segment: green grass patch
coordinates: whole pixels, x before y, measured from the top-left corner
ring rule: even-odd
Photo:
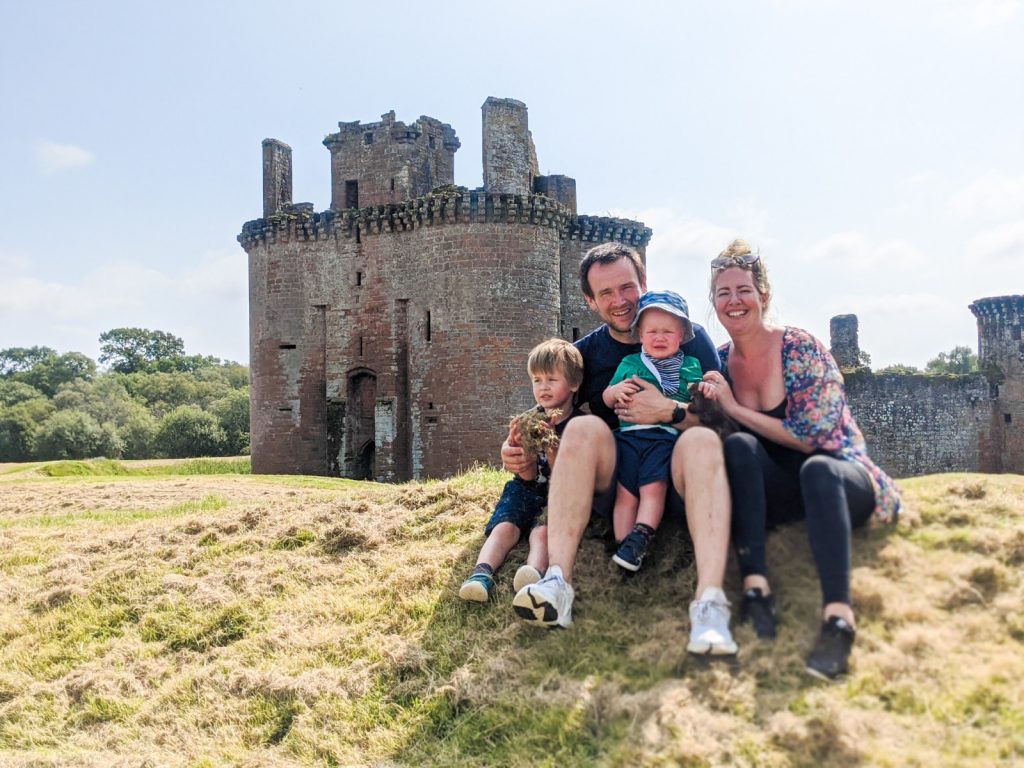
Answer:
[[[202,610],[180,603],[176,603],[168,608],[148,613],[140,620],[140,638],[146,642],[161,642],[171,651],[189,650],[203,652],[212,648],[227,646],[243,638],[254,627],[255,619],[250,610],[240,604],[234,604],[207,611]]]
[[[225,508],[230,503],[226,498],[215,494],[210,494],[198,500],[185,502],[160,509],[144,510],[86,510],[81,512],[0,520],[0,529],[62,527],[88,523],[105,524],[127,524],[162,518],[170,518],[184,515],[215,511]]]
[[[194,459],[178,462],[162,464],[135,464],[109,459],[98,459],[56,462],[39,466],[40,473],[49,477],[101,477],[134,476],[150,477],[161,476],[216,475],[230,474],[247,475],[251,474],[251,461],[248,457],[236,459]]]

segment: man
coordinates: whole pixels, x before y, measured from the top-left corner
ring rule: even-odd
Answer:
[[[637,424],[671,423],[680,428],[686,416],[685,407],[661,394],[655,387],[636,379],[642,390],[613,411],[604,404],[601,396],[623,356],[640,351],[630,332],[640,295],[646,291],[645,270],[638,251],[620,243],[605,243],[589,250],[580,264],[580,282],[587,304],[605,323],[576,343],[584,358],[584,379],[579,398],[590,405],[591,415],[570,420],[561,439],[557,461],[551,476],[548,504],[548,531],[549,567],[543,579],[518,591],[512,605],[522,619],[542,626],[570,626],[573,600],[572,573],[579,546],[591,515],[608,517],[616,494],[616,449],[612,431],[619,416]],[[694,546],[698,578],[695,600],[690,605],[691,634],[686,650],[696,654],[729,655],[738,651],[729,629],[729,604],[722,590],[729,540],[730,500],[720,440],[715,433],[705,427],[691,427],[683,432],[674,447],[671,470],[674,491],[685,500],[686,519]],[[695,338],[683,346],[684,353],[700,359],[703,371],[719,370],[718,355],[704,328],[693,323]],[[501,456],[506,470],[519,472],[526,461],[522,448],[505,442]]]

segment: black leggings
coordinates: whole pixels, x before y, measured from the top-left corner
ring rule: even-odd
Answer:
[[[732,537],[742,576],[767,575],[766,538],[767,528],[806,517],[809,541],[821,584],[823,604],[838,603],[850,604],[851,529],[863,525],[869,518],[875,506],[874,489],[866,470],[857,463],[821,454],[807,454],[772,443],[765,443],[750,433],[737,433],[725,438],[724,452],[732,499]]]

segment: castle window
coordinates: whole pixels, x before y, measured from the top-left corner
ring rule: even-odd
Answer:
[[[296,344],[291,344],[285,343],[279,345],[279,349],[286,350],[296,349]]]
[[[358,355],[363,357],[364,351],[364,340],[363,336],[359,336],[358,343]]]
[[[428,139],[428,144],[431,149],[435,148],[435,137],[431,135]]]
[[[1012,415],[1009,413],[1004,413],[1004,423],[1009,424],[1013,423],[1012,422]]]
[[[431,341],[432,328],[431,327],[431,314],[430,310],[427,310],[425,320],[425,338],[427,342]]]
[[[361,271],[357,271],[356,274],[356,286],[361,286],[363,283],[363,274]]]
[[[580,337],[580,327],[572,327],[572,341],[577,341]]]
[[[371,145],[374,141],[373,132],[366,132],[364,135],[364,145]]]
[[[349,180],[345,182],[345,208],[353,209],[359,207],[358,200],[358,180]]]
[[[439,419],[435,416],[430,416],[426,418],[426,423],[429,425],[436,425]]]
[[[1012,325],[1011,328],[1011,336],[1012,340],[1019,341],[1021,340],[1021,325]]]
[[[390,190],[393,191],[395,190],[395,179],[391,177],[390,182]]]
[[[279,407],[278,411],[283,412],[290,412],[293,410],[291,406],[287,406],[285,407]]]

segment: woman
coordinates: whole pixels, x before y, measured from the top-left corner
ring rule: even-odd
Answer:
[[[732,340],[719,349],[723,373],[709,372],[700,386],[707,397],[715,400],[745,431],[727,437],[723,445],[733,504],[733,541],[743,578],[744,608],[760,638],[775,638],[774,597],[768,580],[765,547],[767,527],[806,517],[808,534],[822,589],[823,622],[816,645],[807,659],[807,672],[830,680],[846,673],[856,628],[850,595],[850,530],[863,524],[873,515],[884,521],[895,521],[900,507],[899,493],[891,479],[869,459],[861,432],[851,416],[840,371],[822,343],[802,329],[772,325],[765,317],[772,296],[765,265],[743,240],[736,240],[712,262],[711,297],[719,320]]]

